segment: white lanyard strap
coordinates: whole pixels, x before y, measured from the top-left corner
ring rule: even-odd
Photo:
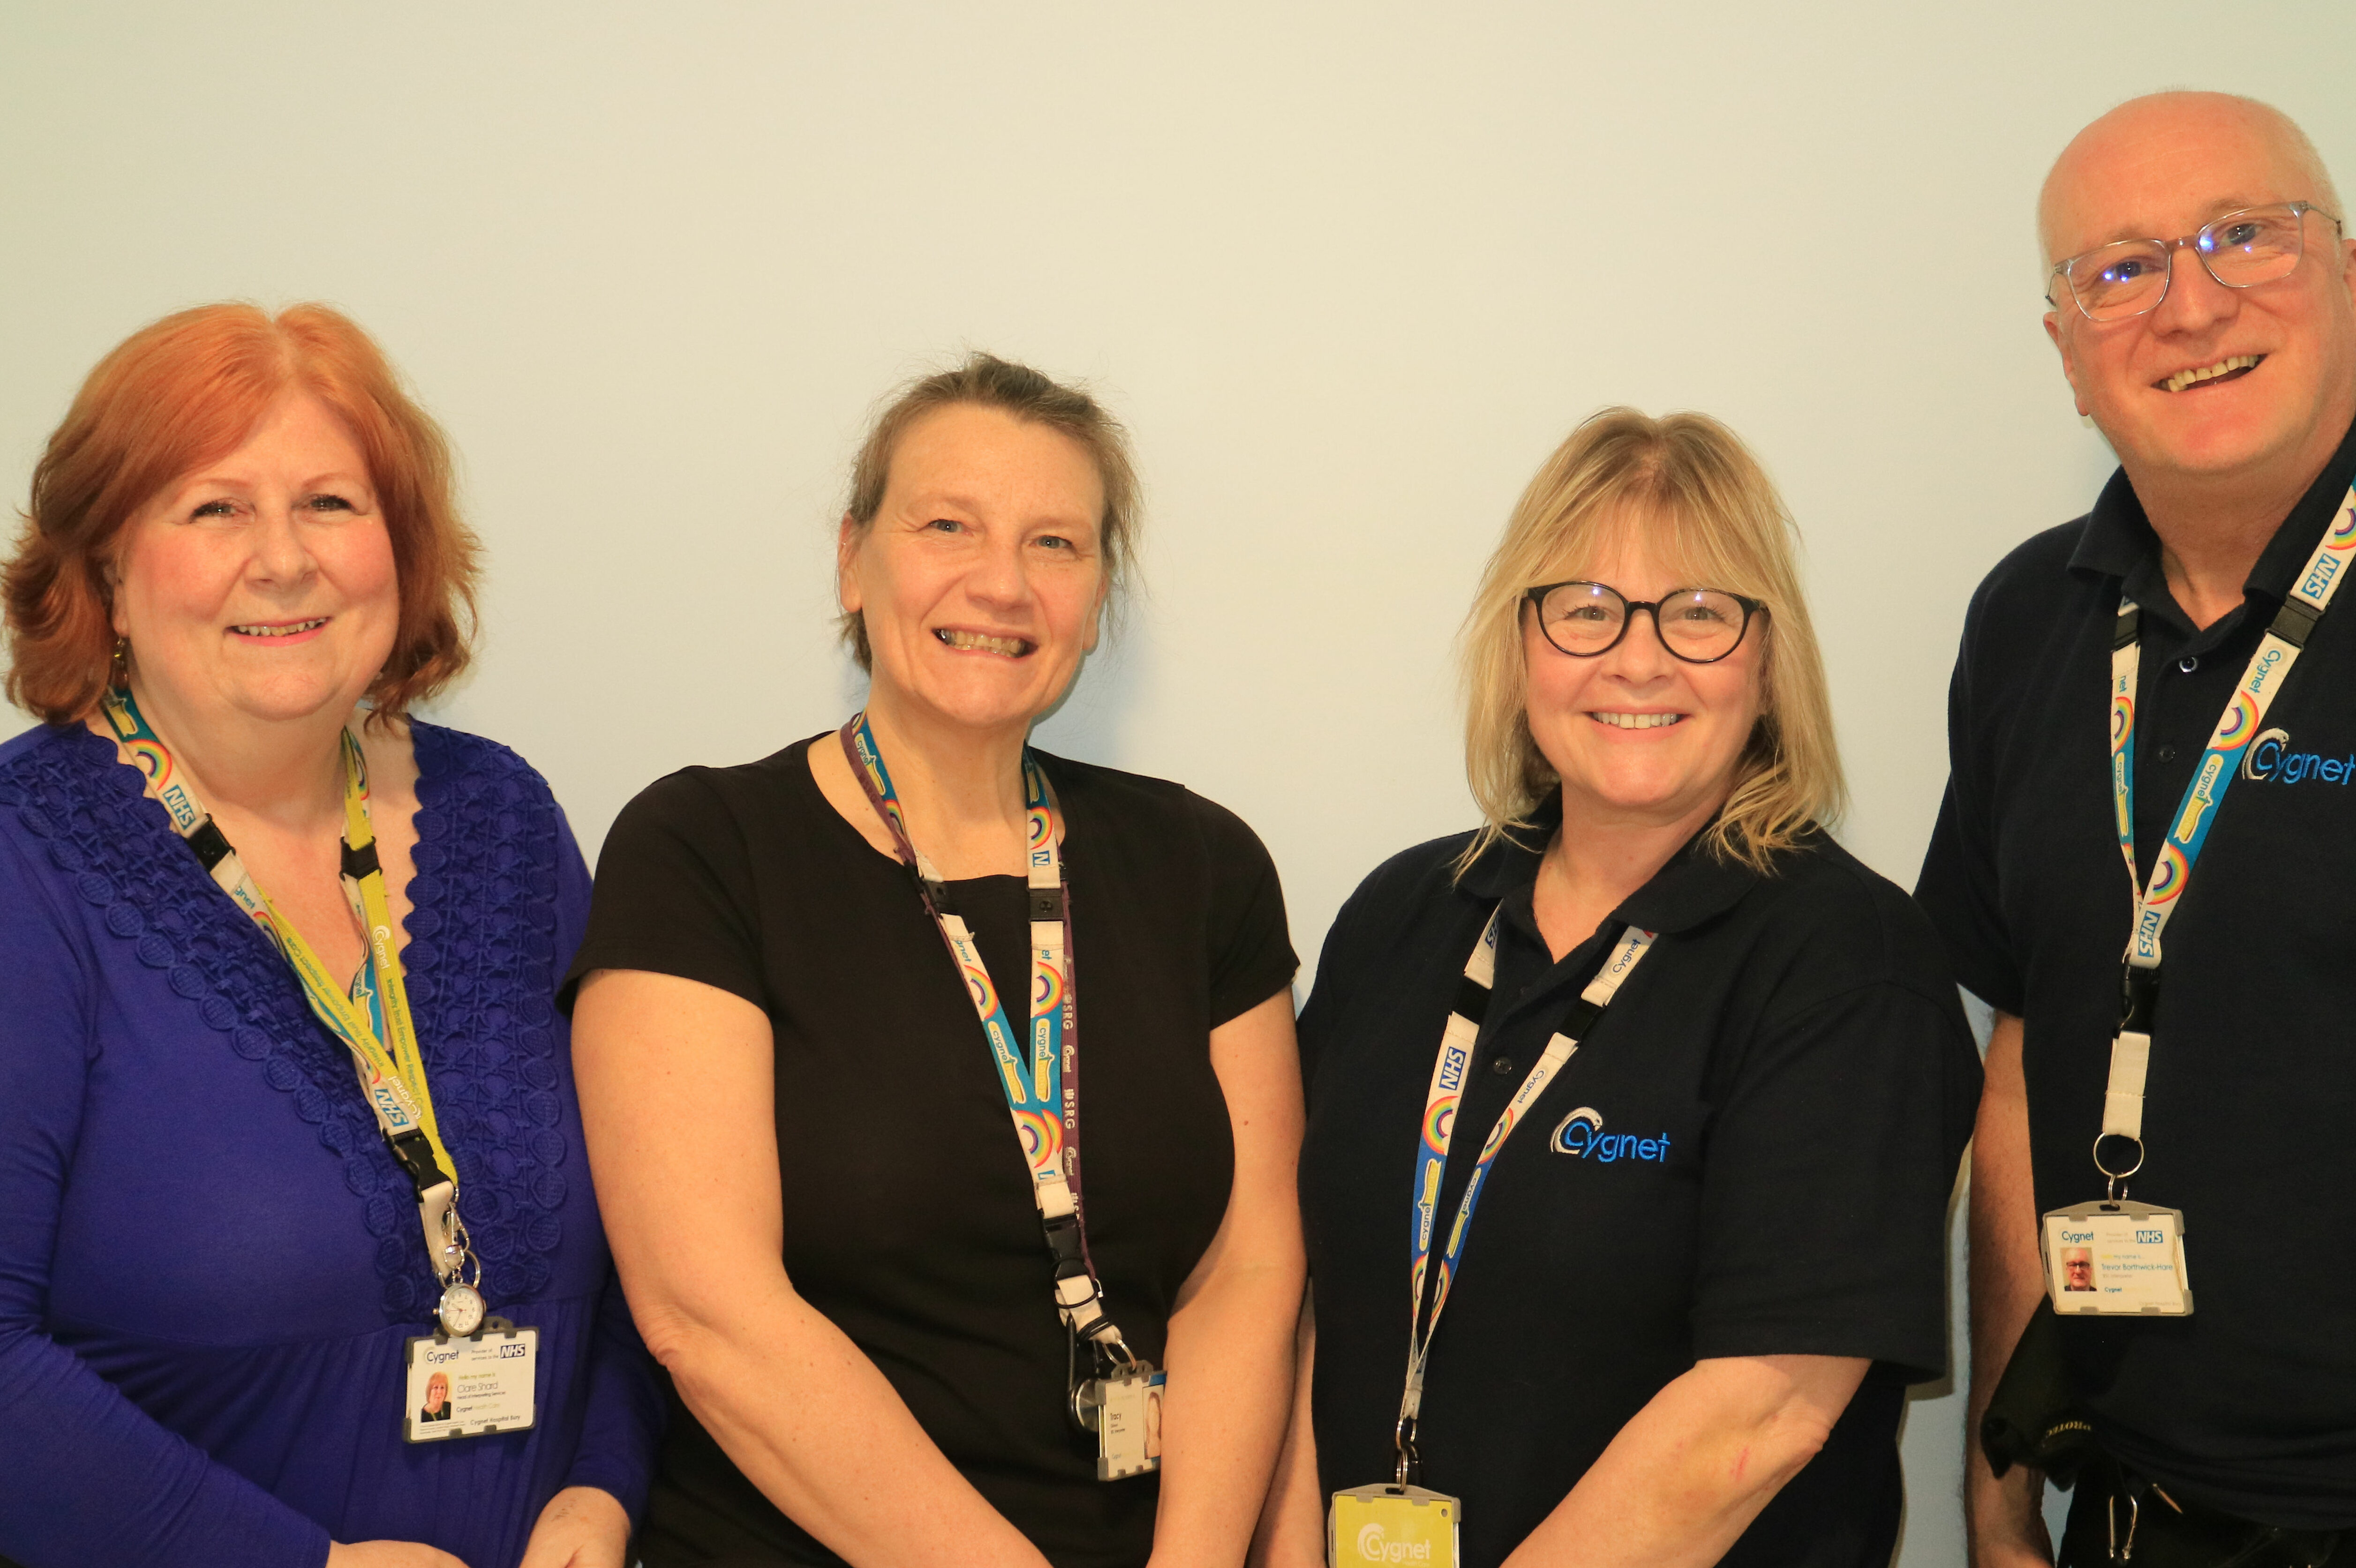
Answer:
[[[1413,1444],[1428,1358],[1487,1176],[1505,1141],[1592,1028],[1655,940],[1655,933],[1629,927],[1568,1013],[1485,1138],[1440,1257],[1440,1270],[1428,1318],[1421,1305],[1440,1194],[1460,1102],[1493,987],[1501,906],[1493,911],[1463,968],[1462,980],[1446,1024],[1427,1094],[1413,1187],[1410,1244],[1410,1346],[1397,1434],[1401,1486],[1420,1463]]]
[[[2141,1125],[2154,1016],[2160,987],[2163,933],[2180,901],[2229,788],[2311,635],[2336,594],[2356,544],[2356,485],[2352,488],[2254,652],[2204,750],[2176,812],[2168,824],[2147,882],[2137,879],[2134,792],[2135,716],[2139,672],[2141,609],[2122,594],[2114,638],[2108,727],[2115,826],[2134,899],[2132,927],[2124,957],[2122,1019],[2113,1047],[2105,1091],[2101,1137],[2122,1137],[2138,1145],[2134,1164],[2115,1173],[2104,1163],[2098,1136],[2094,1162],[2114,1188],[2141,1165]]]

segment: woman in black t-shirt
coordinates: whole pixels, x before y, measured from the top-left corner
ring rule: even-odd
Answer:
[[[575,1065],[601,1208],[636,1320],[674,1382],[672,1424],[640,1540],[648,1563],[1133,1564],[1240,1562],[1282,1436],[1302,1261],[1292,1176],[1301,1118],[1282,897],[1268,854],[1239,819],[1176,785],[1031,752],[1028,728],[1064,695],[1130,554],[1134,485],[1120,430],[1092,400],[1023,368],[980,356],[913,386],[881,416],[860,454],[837,557],[846,636],[873,681],[862,716],[755,763],[672,773],[628,805],[604,847],[589,933],[576,961]]]
[[[1490,565],[1465,631],[1469,771],[1487,827],[1405,851],[1370,875],[1329,933],[1301,1034],[1311,1104],[1301,1182],[1314,1291],[1313,1390],[1297,1413],[1266,1527],[1280,1568],[1322,1563],[1329,1517],[1340,1563],[1408,1561],[1459,1527],[1464,1563],[1886,1565],[1901,1512],[1896,1432],[1906,1380],[1936,1376],[1945,1357],[1944,1213],[1977,1095],[1978,1061],[1929,925],[1906,898],[1824,835],[1842,794],[1825,688],[1781,507],[1757,463],[1715,421],[1610,410],[1580,426],[1529,485]],[[1410,1301],[1429,1347],[1419,1400],[1402,1424]]]

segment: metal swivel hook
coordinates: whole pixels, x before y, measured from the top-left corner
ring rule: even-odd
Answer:
[[[1398,1455],[1395,1475],[1396,1484],[1402,1488],[1420,1482],[1420,1456],[1415,1441],[1417,1420],[1413,1415],[1401,1415],[1395,1430],[1395,1440]]]

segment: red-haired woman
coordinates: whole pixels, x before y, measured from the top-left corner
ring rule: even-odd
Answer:
[[[26,1564],[618,1568],[645,1487],[660,1407],[612,1278],[574,1110],[566,1025],[551,1006],[588,906],[584,865],[544,781],[504,747],[406,717],[466,664],[475,544],[456,516],[444,443],[363,332],[332,310],[210,305],[135,333],[95,368],[35,470],[27,526],[5,572],[9,698],[46,722],[0,748],[0,1552]],[[448,1390],[442,1420],[417,1422],[434,1384]]]

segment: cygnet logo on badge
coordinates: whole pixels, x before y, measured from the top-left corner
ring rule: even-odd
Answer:
[[[1381,1522],[1369,1522],[1360,1530],[1355,1539],[1360,1560],[1376,1563],[1419,1563],[1430,1562],[1432,1549],[1430,1541],[1387,1541]]]
[[[2293,784],[2312,781],[2345,785],[2356,781],[2356,753],[2332,759],[2318,752],[2293,751],[2291,738],[2285,730],[2275,728],[2261,732],[2244,754],[2240,770],[2243,777],[2250,782]]]
[[[1665,1133],[1644,1136],[1631,1134],[1604,1132],[1602,1115],[1593,1107],[1582,1106],[1569,1113],[1557,1126],[1548,1143],[1552,1151],[1605,1164],[1633,1159],[1665,1164],[1671,1141]]]

